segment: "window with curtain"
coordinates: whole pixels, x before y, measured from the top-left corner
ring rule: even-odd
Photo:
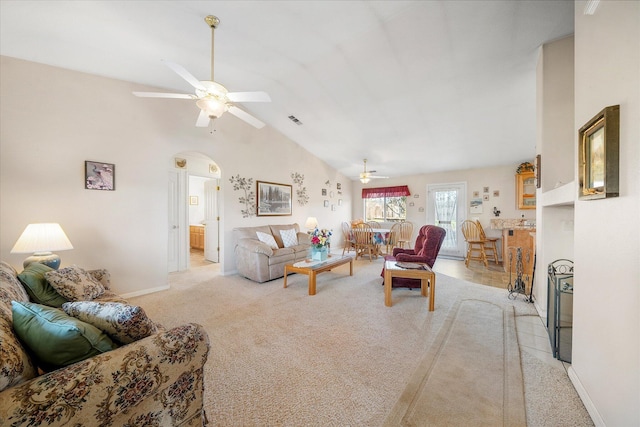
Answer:
[[[362,196],[364,203],[365,221],[390,222],[398,222],[406,220],[406,200],[410,193],[407,185],[403,186],[388,187],[372,188],[367,188],[362,190]]]

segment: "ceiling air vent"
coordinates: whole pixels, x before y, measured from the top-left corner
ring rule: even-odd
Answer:
[[[287,117],[293,122],[298,125],[303,125],[303,123],[298,119],[295,116],[291,115]]]

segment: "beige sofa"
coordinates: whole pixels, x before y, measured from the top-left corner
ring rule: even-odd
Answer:
[[[36,360],[18,336],[13,324],[12,300],[22,306],[34,306],[15,269],[7,263],[0,261],[0,426],[122,426],[161,425],[184,426],[202,426],[206,419],[203,408],[203,368],[209,352],[209,339],[202,327],[196,324],[188,324],[168,330],[154,327],[146,337],[41,375],[36,366]],[[105,287],[104,293],[92,301],[109,302],[127,302],[109,290],[109,274],[105,269],[87,272]],[[42,340],[45,346],[52,346],[52,339]],[[46,310],[57,311],[44,305]]]
[[[310,249],[310,238],[308,234],[300,231],[299,225],[294,223],[283,225],[269,225],[254,227],[240,227],[233,230],[235,245],[236,268],[239,274],[247,278],[260,283],[279,278],[284,276],[284,264],[300,261],[308,257]],[[285,247],[280,231],[295,229],[298,241],[296,245]],[[258,232],[272,235],[278,247],[273,248],[259,240]]]

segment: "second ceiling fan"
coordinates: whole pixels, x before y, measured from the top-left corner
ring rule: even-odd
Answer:
[[[211,29],[211,80],[200,81],[183,67],[173,62],[163,61],[165,64],[195,88],[195,94],[164,93],[156,92],[133,92],[134,96],[156,98],[189,99],[196,100],[196,104],[201,111],[196,122],[196,127],[206,127],[211,120],[218,118],[227,111],[235,116],[259,129],[265,126],[264,123],[250,114],[234,105],[234,102],[271,102],[270,96],[265,92],[229,92],[225,87],[214,80],[214,32],[220,21],[217,17],[210,15],[204,19]]]
[[[379,176],[373,175],[371,174],[377,172],[374,170],[367,171],[367,159],[363,159],[364,164],[364,168],[363,172],[361,172],[359,177],[360,181],[364,184],[368,183],[371,179],[386,179],[389,177],[385,176]]]

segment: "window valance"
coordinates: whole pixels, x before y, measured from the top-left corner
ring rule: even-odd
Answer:
[[[371,188],[366,188],[362,189],[362,198],[373,198],[392,197],[396,197],[409,196],[410,192],[407,185],[402,186],[387,187]]]

